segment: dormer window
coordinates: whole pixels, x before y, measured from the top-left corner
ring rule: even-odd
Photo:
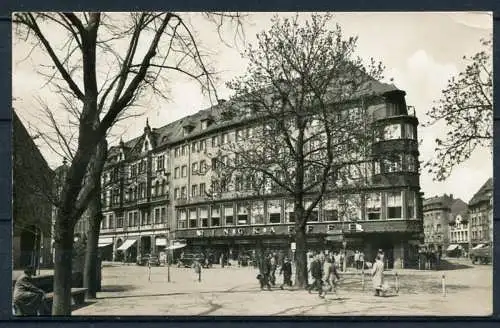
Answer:
[[[208,120],[202,120],[201,123],[201,128],[202,130],[206,130],[208,126]]]
[[[195,126],[191,123],[188,123],[183,126],[183,135],[186,136],[190,133],[191,133]]]

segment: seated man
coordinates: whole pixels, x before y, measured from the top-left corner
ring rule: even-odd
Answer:
[[[17,315],[34,316],[41,314],[47,314],[48,310],[44,301],[45,293],[43,290],[37,287],[32,283],[31,278],[35,271],[34,267],[29,267],[24,270],[24,273],[16,281],[14,288],[13,302]]]

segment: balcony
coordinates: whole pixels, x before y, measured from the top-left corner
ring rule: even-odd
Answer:
[[[169,200],[169,194],[168,192],[162,195],[155,195],[150,197],[150,201],[153,202],[164,202]]]

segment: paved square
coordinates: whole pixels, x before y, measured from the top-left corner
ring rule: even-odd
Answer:
[[[403,315],[440,315],[475,316],[490,315],[492,311],[492,266],[477,266],[445,271],[447,284],[446,296],[442,296],[441,277],[443,272],[404,270],[399,271],[399,291],[396,296],[394,290],[385,298],[375,297],[371,288],[371,282],[367,277],[365,290],[362,289],[360,273],[344,275],[337,295],[330,295],[326,300],[302,290],[282,290],[275,288],[271,291],[261,291],[256,280],[257,271],[253,268],[218,267],[202,270],[202,281],[198,282],[192,269],[171,267],[171,282],[167,283],[167,267],[151,267],[151,281],[148,281],[148,268],[131,265],[117,265],[103,267],[103,291],[98,294],[96,300],[89,301],[89,305],[73,311],[73,315],[107,315],[116,316],[139,315],[242,315],[351,315],[355,316],[372,315],[380,316]],[[386,278],[390,286],[395,286],[395,276],[389,271]],[[279,284],[282,278],[278,276]]]

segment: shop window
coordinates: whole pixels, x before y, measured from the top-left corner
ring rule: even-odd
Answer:
[[[384,159],[384,169],[385,173],[389,173],[400,172],[402,171],[402,164],[401,155],[397,154],[394,154]]]
[[[391,192],[387,194],[387,218],[390,219],[401,219],[402,217],[402,201],[401,192]]]

